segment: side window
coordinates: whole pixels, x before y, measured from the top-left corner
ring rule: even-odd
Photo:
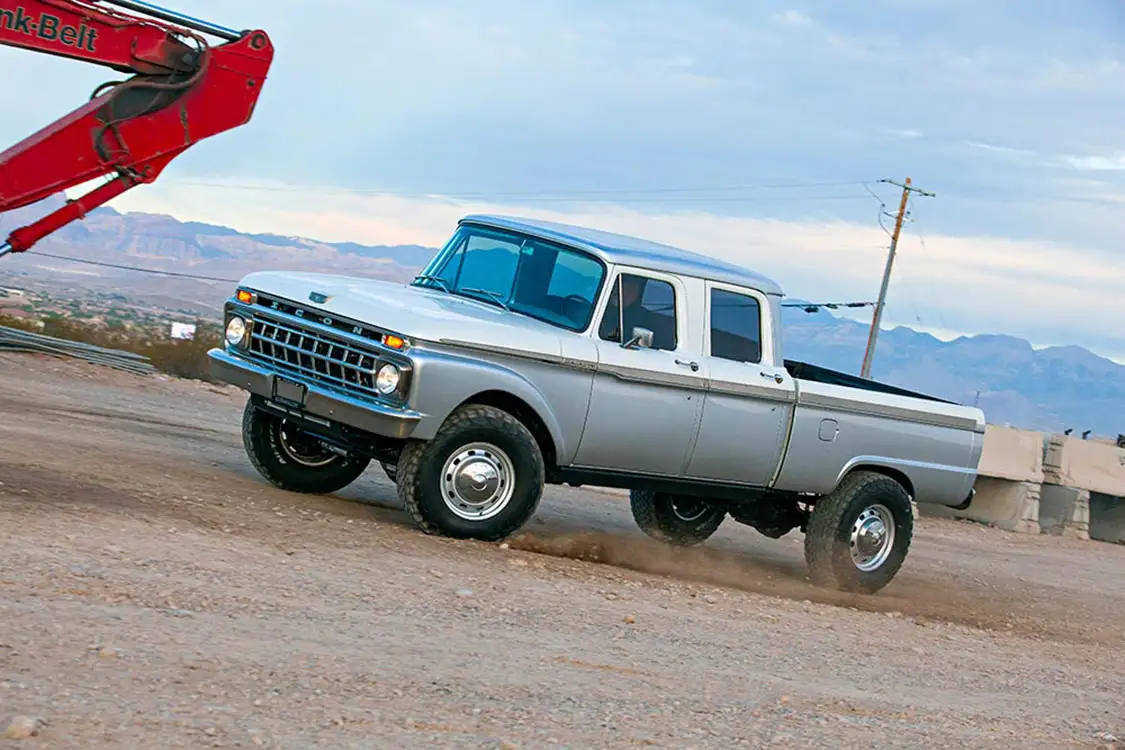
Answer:
[[[761,310],[758,300],[752,296],[719,289],[712,289],[710,294],[711,320],[710,324],[711,356],[740,362],[759,363],[761,359]]]
[[[630,337],[634,326],[653,330],[653,349],[675,350],[677,345],[677,327],[675,291],[671,284],[665,281],[628,274],[623,274],[614,279],[606,310],[599,328],[599,338],[608,341],[622,342],[620,324],[623,317],[626,340]],[[620,297],[621,292],[624,298],[624,311],[621,310]]]

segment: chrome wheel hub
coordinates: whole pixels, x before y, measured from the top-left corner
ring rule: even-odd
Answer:
[[[490,518],[501,512],[510,501],[514,490],[515,471],[511,461],[505,453],[495,446],[487,443],[472,443],[451,454],[443,466],[441,480],[441,492],[447,507],[456,515],[467,520],[478,521]]]
[[[884,505],[874,505],[862,510],[853,525],[850,536],[850,543],[852,559],[857,569],[864,572],[874,571],[884,564],[889,557],[894,544],[895,530],[893,515]]]

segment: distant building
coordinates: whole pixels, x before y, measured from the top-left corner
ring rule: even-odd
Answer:
[[[188,340],[193,339],[197,327],[193,324],[175,322],[171,324],[171,330],[170,335],[172,339],[181,339]]]
[[[7,298],[23,298],[27,295],[23,290],[10,288],[4,288],[0,287],[0,297]]]

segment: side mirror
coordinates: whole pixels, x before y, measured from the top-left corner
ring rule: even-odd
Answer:
[[[654,334],[652,330],[640,327],[633,327],[631,337],[627,342],[623,344],[623,347],[628,349],[633,348],[650,349],[653,344]]]

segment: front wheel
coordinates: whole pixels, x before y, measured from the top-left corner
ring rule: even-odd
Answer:
[[[679,546],[695,546],[705,541],[718,530],[726,515],[725,510],[716,507],[704,499],[692,496],[633,489],[630,493],[630,507],[635,521],[644,533],[659,541]]]
[[[327,448],[315,438],[289,422],[248,402],[244,410],[242,429],[244,447],[255,469],[266,479],[280,489],[306,493],[323,494],[338,491],[355,481],[367,468],[370,459],[356,455],[344,456]]]
[[[904,487],[892,478],[875,472],[858,471],[845,478],[835,491],[817,501],[809,519],[805,540],[805,558],[813,584],[859,593],[872,594],[886,586],[895,576],[904,562],[911,542],[914,522],[910,497]]]
[[[530,520],[541,498],[545,482],[544,461],[538,443],[526,427],[511,414],[491,406],[469,405],[459,409],[450,416],[431,440],[409,442],[400,455],[396,473],[398,496],[418,526],[426,533],[495,542],[514,533]]]

